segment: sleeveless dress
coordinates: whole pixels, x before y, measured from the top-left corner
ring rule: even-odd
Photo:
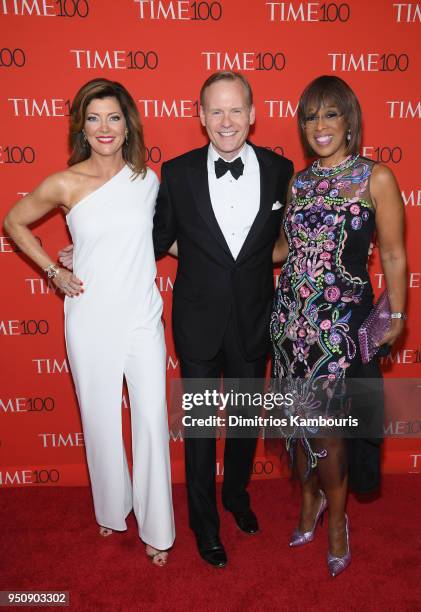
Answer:
[[[380,374],[377,362],[363,367],[358,344],[358,330],[372,308],[373,294],[367,268],[368,250],[375,228],[375,215],[369,192],[369,182],[374,162],[354,154],[333,168],[323,168],[317,161],[296,176],[292,189],[292,199],[286,212],[284,227],[289,246],[289,255],[282,269],[275,296],[270,328],[273,347],[273,379],[282,382],[282,389],[294,395],[294,410],[306,417],[318,415],[337,416],[344,406],[338,399],[345,394],[345,378],[378,378]],[[298,436],[306,451],[310,468],[316,466],[318,458],[326,455],[326,451],[315,452],[308,441],[305,428],[287,438],[287,448],[291,451]]]
[[[67,351],[81,412],[87,458],[97,523],[114,530],[127,530],[125,519],[133,507],[142,540],[158,549],[170,548],[174,540],[174,524],[172,503],[168,428],[165,393],[166,375],[166,354],[163,328],[161,320],[162,300],[155,282],[156,270],[152,238],[154,208],[159,182],[153,171],[148,169],[145,177],[133,178],[131,169],[127,165],[110,180],[76,204],[66,216],[74,247],[73,266],[75,275],[84,281],[84,293],[72,298],[65,297],[65,330]],[[130,398],[133,460],[133,485],[128,468],[122,433],[122,391],[123,375],[126,379]]]

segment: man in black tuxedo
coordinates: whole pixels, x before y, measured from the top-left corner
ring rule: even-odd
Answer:
[[[253,379],[264,378],[269,342],[269,323],[273,294],[272,252],[279,233],[288,185],[294,167],[289,160],[247,142],[250,126],[256,121],[250,85],[241,74],[230,72],[219,72],[210,76],[202,87],[200,99],[200,119],[209,136],[210,144],[182,155],[163,164],[154,222],[154,248],[157,256],[165,254],[176,240],[178,253],[178,266],[173,295],[173,331],[183,379],[216,379],[220,378]],[[216,503],[215,479],[216,473],[216,438],[187,438],[184,442],[190,525],[195,533],[200,554],[210,564],[221,567],[227,564],[226,552],[219,538],[219,519]],[[224,507],[232,513],[239,527],[249,534],[258,532],[258,521],[251,509],[247,490],[256,446],[256,438],[228,437],[225,444],[222,498]]]

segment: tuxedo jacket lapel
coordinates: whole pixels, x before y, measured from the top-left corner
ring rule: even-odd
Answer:
[[[233,259],[231,252],[218,223],[214,213],[211,201],[209,189],[207,162],[208,145],[198,151],[198,155],[196,159],[189,168],[188,175],[193,195],[197,205],[199,212],[204,220],[207,224],[212,234],[232,261]]]
[[[255,152],[259,163],[260,171],[260,207],[244,243],[239,253],[236,261],[239,262],[247,253],[254,240],[257,238],[272,211],[272,194],[275,193],[275,183],[277,179],[277,174],[271,170],[272,163],[270,159],[262,156],[259,148],[252,146]]]

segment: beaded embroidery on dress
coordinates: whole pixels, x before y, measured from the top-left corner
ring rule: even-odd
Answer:
[[[284,220],[284,227],[289,246],[289,255],[282,269],[275,297],[270,330],[274,350],[272,378],[282,386],[282,392],[291,392],[294,398],[293,413],[307,418],[314,416],[336,416],[345,410],[345,379],[361,362],[358,344],[358,328],[371,309],[373,296],[367,269],[368,251],[375,228],[375,216],[369,193],[369,182],[374,162],[354,154],[333,168],[322,168],[318,161],[296,176],[292,189],[292,198]],[[293,443],[299,438],[307,453],[310,468],[316,466],[318,458],[326,455],[326,450],[314,452],[307,438],[318,431],[299,427],[287,436],[287,447],[292,454]]]

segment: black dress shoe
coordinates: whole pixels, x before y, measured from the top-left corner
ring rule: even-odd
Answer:
[[[226,566],[228,559],[224,548],[218,537],[210,538],[203,538],[197,537],[197,544],[200,555],[204,561],[215,567],[221,568]]]
[[[239,528],[244,532],[248,534],[255,534],[259,531],[259,527],[256,515],[249,509],[244,511],[232,511],[233,516]]]

